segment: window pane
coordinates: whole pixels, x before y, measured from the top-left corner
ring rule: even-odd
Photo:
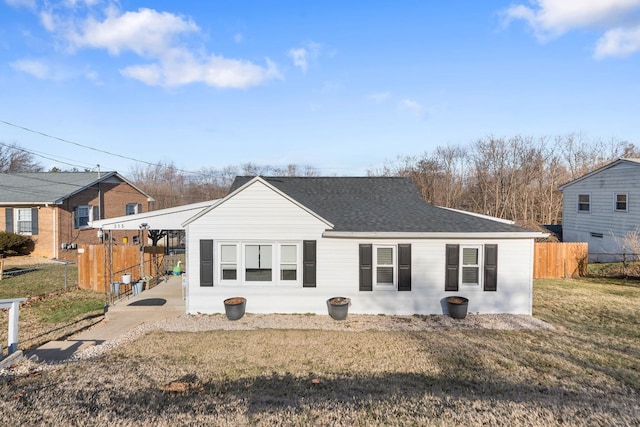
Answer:
[[[478,249],[476,248],[463,248],[463,265],[478,265]]]
[[[272,269],[246,269],[246,281],[272,281]]]
[[[222,268],[222,280],[237,280],[237,271],[235,265],[223,265]]]
[[[293,267],[294,268],[288,268],[289,266],[282,266],[281,271],[280,279],[284,281],[293,281],[297,280],[297,271],[294,266],[290,266]]]
[[[259,265],[261,269],[268,268],[266,269],[271,269],[272,265],[272,246],[268,245],[260,245],[259,248],[260,261]]]
[[[297,261],[297,249],[295,245],[282,245],[281,248],[281,262],[284,263],[296,263]]]
[[[221,262],[228,263],[236,263],[236,245],[221,245]]]
[[[377,264],[380,265],[393,265],[393,248],[387,247],[389,248],[377,248]]]
[[[377,267],[377,284],[393,284],[393,267]]]
[[[478,284],[479,271],[479,267],[463,267],[462,270],[462,283],[465,284]]]
[[[260,264],[259,259],[259,245],[245,245],[245,265],[247,269],[254,269],[259,268]]]

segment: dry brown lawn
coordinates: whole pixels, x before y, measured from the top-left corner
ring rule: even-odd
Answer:
[[[535,315],[555,325],[556,330],[501,331],[475,330],[436,332],[406,332],[291,330],[227,331],[188,333],[152,332],[97,359],[66,364],[55,370],[4,381],[0,386],[0,419],[23,425],[210,425],[223,426],[260,425],[542,425],[640,425],[640,287],[635,283],[619,281],[612,283],[577,281],[537,281],[535,288]]]

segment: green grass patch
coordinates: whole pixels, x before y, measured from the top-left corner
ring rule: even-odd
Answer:
[[[5,276],[0,282],[0,299],[4,299],[26,297],[43,295],[65,289],[75,289],[78,284],[78,270],[76,265],[71,264],[67,265],[49,264],[41,265],[14,267],[10,268],[35,268],[35,270],[30,272],[13,276]]]
[[[66,293],[53,298],[46,299],[33,304],[34,313],[44,322],[51,323],[65,323],[84,315],[97,313],[104,310],[104,299],[103,295],[89,291],[76,290],[70,293]]]

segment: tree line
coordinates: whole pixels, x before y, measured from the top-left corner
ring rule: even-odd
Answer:
[[[511,220],[522,225],[561,223],[562,197],[558,187],[620,157],[640,157],[640,151],[631,143],[624,141],[593,141],[576,134],[552,138],[514,137],[487,136],[467,145],[442,145],[418,155],[399,155],[395,159],[386,161],[382,168],[367,171],[368,176],[400,176],[411,177],[425,201],[440,206],[474,212]],[[282,167],[249,163],[221,168],[203,168],[195,173],[182,170],[172,162],[161,162],[157,164],[133,167],[126,176],[137,186],[155,198],[152,209],[160,209],[225,197],[236,176],[319,176],[318,170],[314,166],[292,164]],[[35,161],[33,155],[17,146],[0,143],[0,172],[43,171],[43,167]],[[62,171],[54,167],[51,172]]]
[[[432,151],[416,156],[399,156],[379,170],[368,171],[370,175],[396,176],[410,176],[420,191],[423,199],[435,205],[474,212],[511,220],[523,225],[544,224],[559,224],[562,217],[562,195],[558,187],[620,157],[640,157],[640,153],[633,143],[622,141],[591,141],[574,134],[553,138],[537,138],[517,136],[508,138],[489,136],[478,140],[467,146],[439,146]]]

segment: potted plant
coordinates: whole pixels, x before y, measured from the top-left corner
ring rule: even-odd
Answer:
[[[458,319],[463,319],[467,316],[468,302],[469,301],[467,298],[459,296],[451,296],[446,298],[447,306],[449,315],[453,318]]]
[[[350,298],[342,297],[333,297],[327,300],[328,311],[330,316],[335,320],[343,320],[347,318],[348,312],[348,308],[351,304]]]
[[[233,297],[224,300],[225,312],[228,320],[237,320],[242,318],[245,312],[246,304],[246,298],[242,297]]]

